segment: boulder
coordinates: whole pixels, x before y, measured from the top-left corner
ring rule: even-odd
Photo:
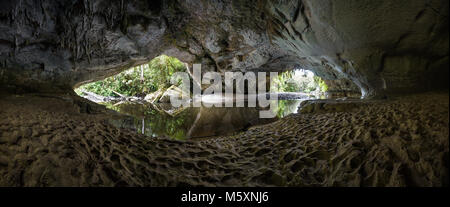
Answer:
[[[180,100],[184,97],[190,97],[190,94],[184,91],[178,87],[174,85],[173,85],[167,89],[160,97],[158,102],[161,103],[169,103],[171,102],[171,98],[179,99]]]
[[[144,98],[145,101],[150,103],[154,103],[158,101],[160,99],[164,92],[164,88],[163,90],[162,88],[152,93],[146,95]]]

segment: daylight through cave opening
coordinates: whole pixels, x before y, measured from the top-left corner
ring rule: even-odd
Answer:
[[[251,1],[151,0],[27,1],[1,0],[0,5],[0,186],[306,186],[449,186],[449,112],[448,73],[449,59],[448,0],[376,0],[269,0]],[[264,89],[256,107],[249,107],[252,96],[251,81],[226,81],[227,74],[235,74],[237,79],[249,72],[266,73],[257,81],[258,89]],[[202,74],[219,73],[217,85],[197,80],[193,70],[196,64],[201,64]],[[176,72],[187,72],[189,90],[169,81]],[[233,97],[229,99],[208,92],[212,84],[226,94],[229,82]],[[185,96],[191,96],[182,104],[174,107],[172,100]],[[208,106],[204,103],[221,103],[225,100],[231,107]],[[294,69],[313,71],[318,78]],[[278,72],[270,82],[270,72]],[[272,88],[270,83],[278,83],[278,87]],[[74,94],[74,87],[81,96]],[[173,197],[179,193],[167,193]]]
[[[130,68],[118,74],[105,78],[105,79],[82,85],[74,90],[81,96],[85,92],[90,92],[104,97],[125,96],[143,97],[148,94],[153,93],[159,90],[163,90],[168,88],[171,86],[170,79],[173,74],[177,72],[182,72],[186,71],[185,64],[173,57],[161,55],[144,64]]]
[[[172,85],[171,78],[175,73],[189,71],[189,65],[173,57],[161,55],[145,64],[133,67],[113,76],[97,81],[82,85],[74,90],[77,94],[94,102],[104,105],[108,108],[129,116],[126,121],[122,120],[116,120],[112,122],[120,127],[130,128],[135,131],[152,137],[167,136],[174,139],[181,139],[198,138],[230,134],[253,126],[272,122],[289,114],[296,113],[301,102],[305,100],[325,98],[328,87],[324,80],[307,70],[299,69],[289,70],[279,73],[267,81],[267,93],[276,94],[276,99],[269,101],[272,103],[276,102],[276,107],[268,109],[274,118],[268,119],[261,119],[258,112],[262,107],[251,108],[247,100],[251,95],[248,90],[252,81],[247,79],[236,79],[231,85],[237,87],[244,80],[245,96],[244,100],[237,100],[237,94],[233,102],[235,107],[227,108],[217,107],[216,103],[210,106],[205,103],[224,101],[224,96],[216,94],[201,94],[202,105],[198,108],[194,107],[175,107],[171,102],[171,98],[184,95],[193,96],[192,90],[184,90],[180,83]],[[237,106],[239,101],[244,101],[246,107],[242,108]],[[197,85],[203,89],[212,85]],[[223,120],[224,115],[233,117],[227,120]],[[215,126],[205,128],[204,123]],[[191,76],[189,76],[191,83],[195,84]],[[219,85],[226,85],[223,80]],[[252,74],[252,72],[239,74]],[[234,87],[233,92],[238,92]]]

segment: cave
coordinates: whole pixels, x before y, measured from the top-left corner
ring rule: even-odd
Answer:
[[[163,186],[254,187],[281,186],[309,187],[354,186],[440,187],[449,185],[449,94],[448,90],[449,62],[448,0],[414,0],[408,1],[386,0],[340,0],[225,0],[221,1],[141,0],[59,0],[23,1],[1,0],[0,6],[0,186],[31,186],[36,187],[59,186],[132,186],[159,187]],[[173,116],[156,117],[130,116],[135,110],[149,111],[137,103],[121,107],[108,107],[76,94],[74,90],[85,84],[96,82],[147,63],[162,55],[173,57],[182,62],[195,88],[203,95],[209,86],[197,82],[193,70],[201,64],[202,74],[213,73],[224,79],[227,73],[283,73],[300,69],[310,71],[327,85],[325,97],[308,98],[289,106],[292,112],[284,113],[275,119],[253,118],[259,108],[195,108],[181,112],[186,114],[180,125]],[[158,134],[148,124],[155,124],[169,129]],[[245,98],[253,94],[248,89]]]

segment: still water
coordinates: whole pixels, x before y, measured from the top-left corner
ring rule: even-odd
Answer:
[[[278,107],[272,112],[276,114],[276,118],[266,119],[259,118],[259,112],[260,108],[250,107],[235,107],[231,108],[219,107],[198,107],[174,108],[169,104],[140,104],[136,103],[112,104],[104,104],[109,108],[124,114],[129,115],[128,119],[114,120],[110,121],[118,127],[128,128],[151,137],[169,137],[173,139],[182,140],[223,135],[229,135],[243,131],[252,126],[270,123],[290,114],[296,113],[300,104],[303,100],[278,100]]]

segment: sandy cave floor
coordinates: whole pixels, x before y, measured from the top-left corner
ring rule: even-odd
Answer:
[[[304,110],[304,113],[291,115],[271,124],[253,127],[237,135],[197,141],[175,141],[163,138],[149,138],[126,129],[118,129],[108,122],[114,115],[103,107],[71,95],[51,95],[39,94],[17,95],[2,95],[0,99],[0,186],[194,186],[448,186],[449,180],[449,97],[448,93],[429,93],[391,98],[384,101],[374,101],[320,105],[323,110]]]

